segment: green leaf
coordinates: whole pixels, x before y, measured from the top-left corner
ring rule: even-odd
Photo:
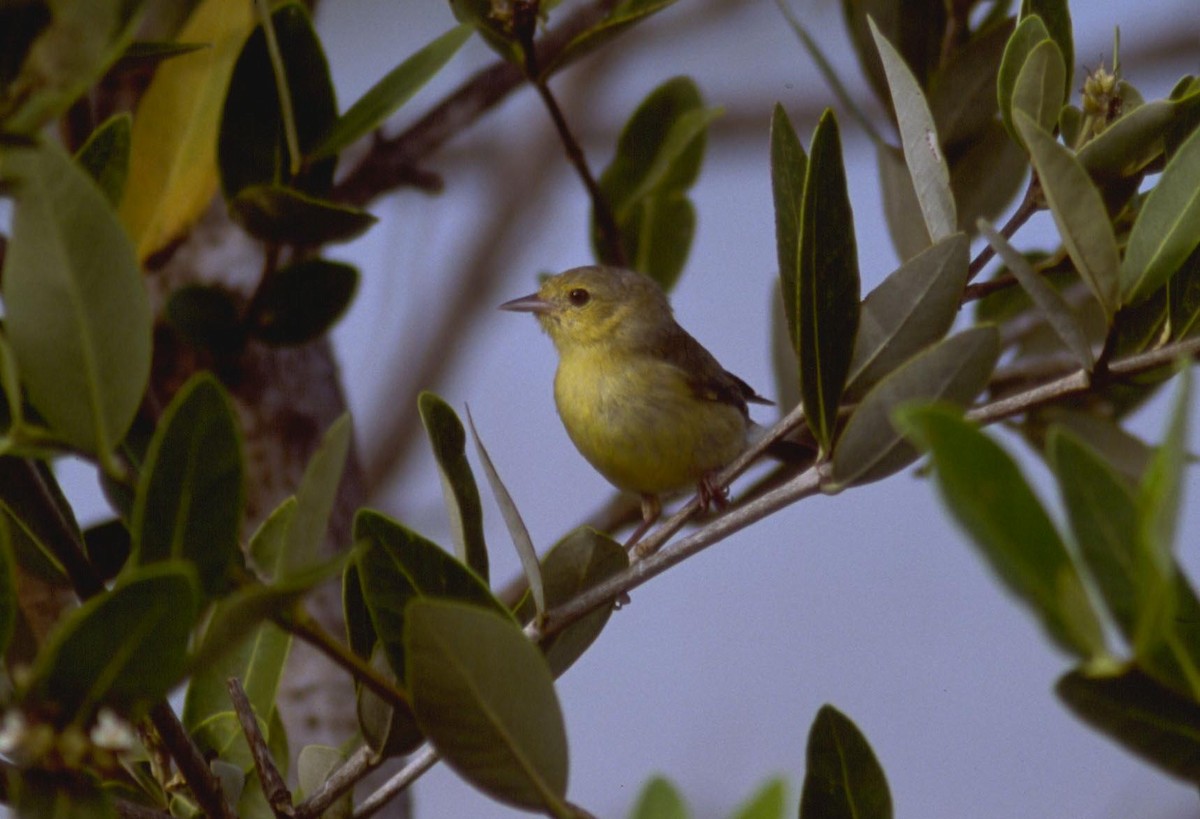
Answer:
[[[1066,71],[1061,53],[1053,40],[1043,40],[1030,51],[1018,74],[1013,88],[1011,105],[1012,123],[1020,142],[1028,147],[1028,139],[1017,122],[1017,114],[1025,114],[1043,131],[1051,131],[1057,123],[1062,103]]]
[[[1129,668],[1116,676],[1092,677],[1076,670],[1059,679],[1055,692],[1077,716],[1120,743],[1135,754],[1171,775],[1193,783],[1200,783],[1200,707],[1194,699],[1182,696],[1156,682],[1135,668]]]
[[[38,149],[6,153],[5,172],[16,185],[16,205],[2,273],[6,329],[31,401],[57,434],[77,448],[97,456],[112,469],[112,453],[129,427],[141,401],[149,375],[151,348],[151,315],[147,294],[130,242],[106,199],[88,176],[57,147],[48,142]]]
[[[876,148],[876,158],[883,200],[885,218],[893,247],[901,260],[905,262],[930,247],[931,242],[913,184],[912,177],[904,161],[902,151],[880,143]],[[1026,159],[1022,153],[1023,164]]]
[[[677,232],[663,229],[661,209],[679,212],[681,205],[671,203],[684,198],[698,175],[705,147],[707,125],[719,113],[714,109],[704,109],[701,95],[694,82],[686,77],[676,77],[664,83],[650,93],[634,112],[622,131],[613,161],[601,174],[598,183],[613,213],[622,236],[623,251],[628,259],[646,262],[657,260],[663,266],[640,270],[669,291],[679,274],[687,254],[686,242],[691,240],[691,228]],[[599,262],[612,264],[614,260],[600,255],[600,243],[594,242]],[[599,236],[593,213],[593,237]]]
[[[266,241],[309,246],[348,241],[361,235],[377,221],[376,217],[363,210],[312,196],[295,189],[272,183],[246,185],[229,202],[231,216],[250,234]]]
[[[1062,98],[1059,103],[1065,102],[1069,97],[1074,69],[1074,58],[1073,29],[1067,0],[1023,0],[1020,14],[1022,21],[1035,14],[1044,24],[1049,36],[1054,40],[1062,56],[1066,71]]]
[[[127,113],[115,114],[94,130],[76,154],[76,159],[95,181],[113,208],[118,207],[122,198],[129,169],[132,134],[132,117]]]
[[[552,61],[542,68],[541,75],[544,79],[565,65],[622,33],[629,28],[652,15],[674,4],[677,0],[623,0],[614,4],[611,13],[600,23],[574,36],[555,57]]]
[[[832,489],[875,481],[894,473],[916,460],[918,454],[892,422],[893,411],[907,402],[919,400],[948,402],[958,406],[967,406],[987,385],[1000,353],[999,337],[993,325],[983,325],[952,336],[914,356],[883,379],[866,394],[848,422],[834,451],[831,466]]]
[[[1196,130],[1180,147],[1167,164],[1156,186],[1151,190],[1139,212],[1130,234],[1120,273],[1123,303],[1135,303],[1144,299],[1168,281],[1200,244],[1200,130]]]
[[[12,537],[7,516],[0,515],[0,657],[6,656],[8,647],[13,635],[18,616],[16,572],[17,566],[13,550]]]
[[[891,797],[884,771],[864,735],[851,720],[831,705],[822,705],[809,732],[806,755],[807,771],[802,789],[799,813],[800,819],[889,819],[893,815]]]
[[[773,778],[767,782],[745,803],[734,813],[733,819],[783,819],[786,810],[787,784],[782,778]]]
[[[1074,155],[1019,110],[1014,116],[1017,127],[1024,139],[1039,177],[1041,187],[1067,251],[1081,277],[1087,284],[1103,309],[1107,320],[1111,320],[1120,304],[1120,262],[1112,226],[1099,193]]]
[[[648,780],[642,789],[631,815],[631,819],[690,819],[691,814],[682,796],[674,785],[664,777],[656,776]]]
[[[212,375],[202,373],[189,380],[177,393],[161,417],[139,478],[131,525],[133,540],[133,565],[139,566],[166,560],[184,560],[194,565],[206,596],[218,596],[229,587],[231,568],[240,562],[239,533],[245,499],[245,493],[240,432],[234,410],[223,388]]]
[[[55,707],[61,725],[74,721],[85,724],[102,704],[120,711],[136,711],[162,698],[182,677],[188,641],[197,606],[197,585],[192,567],[179,563],[165,563],[132,571],[110,591],[99,594],[65,616],[51,634],[33,666],[23,696],[24,702],[42,708]]]
[[[802,203],[798,269],[781,271],[790,335],[800,363],[800,377],[805,415],[823,451],[830,451],[841,396],[848,375],[859,318],[859,276],[851,210],[837,122],[831,110],[825,110],[815,130],[810,148]]]
[[[782,105],[776,102],[771,121],[771,174],[775,219],[777,252],[780,271],[799,271],[799,260],[800,213],[802,207],[804,184],[807,171],[807,159],[802,146]]]
[[[435,544],[409,529],[376,512],[364,508],[355,516],[354,537],[360,545],[356,563],[363,596],[378,638],[384,646],[390,663],[398,679],[405,679],[407,661],[402,638],[408,602],[419,596],[447,598],[472,603],[507,615],[507,610],[492,596],[485,583],[470,570]]]
[[[488,558],[483,531],[482,510],[478,489],[465,453],[466,436],[463,425],[450,405],[432,392],[422,392],[418,398],[419,412],[437,462],[457,555],[460,561],[466,564],[484,581],[488,581]]]
[[[1157,565],[1165,570],[1169,569],[1172,560],[1183,494],[1182,490],[1188,453],[1188,419],[1191,401],[1191,367],[1182,364],[1179,380],[1179,385],[1163,439],[1150,463],[1139,487],[1138,500],[1142,533]]]
[[[356,681],[356,714],[363,739],[376,755],[384,758],[410,754],[419,747],[425,738],[418,726],[409,706],[394,706],[377,695],[368,687]],[[396,678],[383,647],[377,645],[369,656],[370,665],[385,678],[395,682]]]
[[[189,42],[137,40],[129,44],[121,55],[119,62],[121,67],[134,64],[156,66],[167,59],[180,56],[211,47],[208,43]]]
[[[994,120],[973,138],[950,160],[951,187],[955,197],[960,230],[974,234],[978,218],[994,220],[1003,213],[1026,182],[1029,171],[1029,162],[1024,150],[1009,137],[1002,123]]]
[[[931,451],[941,493],[952,514],[980,550],[1007,588],[1029,605],[1055,643],[1068,652],[1086,659],[1104,654],[1103,632],[1075,567],[1057,530],[1011,457],[1000,446],[954,412],[939,407],[912,407],[898,413],[898,422],[922,447]]]
[[[46,462],[5,456],[0,458],[0,504],[8,512],[10,531],[17,556],[21,557],[20,545],[27,542],[36,548],[36,562],[46,564],[39,576],[53,573],[64,580],[65,566],[71,565],[83,538],[71,507],[62,492],[52,471]],[[29,560],[21,559],[22,568],[30,569]]]
[[[584,591],[629,567],[629,558],[624,548],[606,535],[587,527],[582,527],[570,533],[548,551],[541,564],[547,604],[551,609],[565,603]],[[540,645],[554,677],[561,676],[592,644],[606,625],[612,611],[611,606],[601,606],[558,633],[541,641]]]
[[[359,272],[354,266],[321,258],[307,258],[292,263],[272,273],[261,286],[246,318],[246,331],[252,336],[269,344],[287,346],[304,344],[327,333],[348,308],[358,287]]]
[[[377,636],[363,595],[361,578],[355,561],[351,561],[346,564],[342,579],[343,618],[346,624],[347,640],[352,651],[361,658],[369,659],[377,642]]]
[[[535,547],[513,499],[506,489],[483,444],[468,410],[468,420],[478,455],[498,506],[517,552],[539,616],[545,612],[547,603],[541,570]]]
[[[232,354],[245,343],[245,333],[237,304],[231,292],[219,285],[191,284],[179,288],[171,292],[167,299],[165,314],[168,322],[192,345],[206,349],[218,354]]]
[[[862,303],[858,330],[846,388],[847,398],[860,397],[879,380],[915,354],[945,336],[958,314],[962,291],[967,282],[969,243],[964,234],[958,233],[936,243],[902,265],[866,296]]]
[[[319,563],[319,551],[327,532],[330,517],[353,439],[353,428],[349,414],[343,414],[330,425],[317,449],[311,457],[296,494],[296,507],[287,528],[273,577],[282,578],[305,571]]]
[[[989,243],[1042,314],[1044,318],[1084,370],[1091,372],[1095,362],[1090,343],[1078,318],[1056,289],[1035,273],[1027,260],[991,225],[984,220],[980,220],[979,228]]]
[[[934,120],[921,87],[896,49],[881,33],[872,19],[869,23],[887,77],[907,165],[912,177],[919,204],[931,239],[936,242],[954,233],[957,228],[957,218],[948,169],[942,150]]]
[[[908,0],[904,4],[891,0],[842,0],[841,4],[848,29],[863,71],[879,99],[886,107],[890,100],[884,71],[867,20],[872,20],[888,41],[896,45],[905,63],[911,68],[921,88],[927,87],[931,72],[939,65],[942,54],[942,37],[947,25],[946,4],[940,0]]]
[[[566,734],[550,670],[539,652],[510,618],[473,606],[422,598],[410,602],[405,619],[404,641],[409,658],[407,678],[418,722],[438,751],[459,774],[497,800],[518,807],[564,815],[570,813],[564,805],[568,774]]]
[[[339,153],[380,126],[384,120],[404,104],[448,62],[474,32],[474,28],[466,24],[461,24],[442,35],[409,57],[381,78],[341,116],[334,122],[326,133],[308,153],[308,162]]]
[[[310,163],[293,179],[291,174],[279,94],[262,25],[258,25],[245,43],[235,65],[224,105],[217,146],[222,189],[226,198],[232,200],[247,187],[281,184],[318,198],[330,193],[336,158],[331,157]],[[272,11],[272,23],[288,81],[300,153],[309,153],[329,130],[338,116],[327,60],[308,13],[299,2],[288,2]]]

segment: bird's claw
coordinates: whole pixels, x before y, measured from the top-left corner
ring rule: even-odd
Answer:
[[[707,512],[710,508],[723,509],[729,505],[729,488],[716,482],[714,474],[707,474],[699,481],[697,489],[701,512]]]

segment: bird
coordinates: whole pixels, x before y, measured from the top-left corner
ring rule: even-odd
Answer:
[[[726,505],[728,491],[714,482],[717,472],[746,450],[753,425],[747,404],[773,404],[737,376],[724,369],[707,349],[677,323],[666,294],[653,279],[637,271],[611,266],[593,265],[576,267],[546,278],[536,293],[500,304],[500,310],[532,313],[555,346],[559,358],[553,386],[556,408],[569,437],[582,456],[616,488],[640,496],[642,521],[626,543],[627,549],[637,542],[662,513],[661,496],[696,486],[702,507]]]

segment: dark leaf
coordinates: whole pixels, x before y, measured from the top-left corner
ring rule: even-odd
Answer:
[[[1063,101],[1068,99],[1072,83],[1074,68],[1074,50],[1072,24],[1067,0],[1023,0],[1021,10],[1021,18],[1027,18],[1031,15],[1036,15],[1044,23],[1049,35],[1053,39],[1060,51],[1066,68]]]
[[[807,157],[782,105],[776,103],[771,122],[771,175],[774,206],[777,253],[780,271],[791,271],[789,275],[794,277],[799,269],[799,252],[800,220],[804,186],[807,170]]]
[[[125,564],[132,550],[132,540],[128,529],[123,521],[115,519],[89,527],[82,533],[89,560],[104,581],[108,581],[115,577]]]
[[[336,158],[331,157],[308,164],[295,176],[291,173],[279,95],[263,29],[260,24],[245,43],[235,65],[223,111],[217,148],[224,197],[231,200],[249,186],[270,186],[281,183],[317,198],[329,194]],[[272,11],[272,22],[288,80],[300,153],[311,152],[337,118],[336,101],[326,58],[307,11],[299,2],[288,2]]]
[[[249,234],[266,241],[311,246],[334,242],[343,242],[357,237],[370,228],[377,220],[373,215],[360,209],[307,195],[298,190],[276,184],[246,185],[229,202],[231,215]]]
[[[1089,676],[1081,671],[1074,671],[1062,677],[1056,685],[1056,693],[1077,716],[1120,743],[1135,754],[1170,774],[1193,783],[1200,783],[1200,707],[1193,698],[1186,698],[1159,684],[1134,667],[1113,676]]]
[[[818,712],[809,733],[806,755],[806,773],[802,789],[799,813],[800,819],[889,819],[893,815],[891,797],[884,771],[864,735],[851,720],[831,705],[824,705]]]
[[[624,0],[615,4],[611,13],[599,24],[576,35],[556,56],[554,60],[542,68],[542,77],[547,76],[569,62],[598,47],[644,19],[674,4],[677,0]]]
[[[165,313],[167,319],[187,342],[218,354],[230,354],[244,345],[245,335],[238,307],[231,292],[218,285],[191,284],[176,289],[168,296]]]
[[[859,320],[859,276],[853,222],[837,123],[831,111],[824,112],[816,128],[810,149],[801,213],[799,270],[781,272],[790,334],[800,362],[801,388],[806,417],[824,453],[830,452],[839,404],[848,373]]]
[[[122,198],[129,169],[131,141],[132,119],[128,113],[113,115],[93,131],[76,155],[76,159],[95,181],[111,205],[116,209]]]
[[[410,707],[398,705],[394,706],[377,695],[369,687],[356,682],[356,711],[359,727],[364,740],[376,755],[383,757],[393,757],[412,753],[426,738],[416,723],[416,719]],[[385,678],[396,681],[386,654],[382,646],[376,646],[369,658],[371,666]]]
[[[188,564],[164,563],[129,572],[112,590],[98,595],[66,615],[53,630],[31,671],[22,697],[27,706],[42,709],[53,708],[61,726],[75,720],[86,724],[102,704],[120,711],[138,710],[162,698],[182,677],[190,630],[196,614],[198,592],[194,572]]]
[[[17,601],[17,565],[12,547],[10,526],[7,516],[0,516],[0,656],[5,658],[18,616]]]
[[[37,769],[11,773],[9,781],[9,803],[16,819],[117,819],[118,815],[107,793],[94,779],[77,773],[67,772],[48,772]]]
[[[442,756],[459,774],[497,800],[518,807],[568,816],[565,798],[568,771],[566,734],[550,671],[538,650],[510,618],[475,606],[423,598],[410,602],[405,620],[404,641],[409,657],[407,677],[418,722]]]
[[[1000,62],[1013,28],[1012,20],[1005,20],[973,33],[970,40],[962,47],[955,50],[949,60],[938,68],[932,76],[927,90],[929,106],[941,140],[948,153],[953,153],[953,146],[968,142],[994,121],[998,109],[996,88]]]
[[[229,587],[231,568],[240,562],[239,533],[245,499],[244,475],[239,424],[230,401],[220,383],[208,373],[194,376],[174,397],[160,419],[140,475],[131,524],[133,539],[133,564],[139,566],[167,560],[185,560],[194,566],[206,596],[217,596]]]
[[[358,286],[359,272],[354,266],[321,258],[309,258],[292,263],[272,273],[262,285],[246,318],[246,330],[252,336],[269,344],[287,346],[303,344],[325,335],[343,314],[353,299]]]
[[[488,581],[488,556],[483,532],[482,509],[479,493],[465,451],[466,437],[463,425],[450,405],[432,392],[422,392],[418,398],[419,411],[439,469],[454,542],[459,560],[467,565],[484,581]]]

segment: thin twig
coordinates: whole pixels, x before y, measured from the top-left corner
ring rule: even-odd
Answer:
[[[410,757],[406,765],[382,786],[361,802],[351,819],[365,819],[372,816],[402,792],[440,760],[439,754],[427,743]]]
[[[1014,234],[1038,209],[1038,201],[1040,197],[1040,186],[1035,176],[1031,181],[1019,206],[999,231],[1007,239],[1011,239]],[[968,274],[968,281],[973,281],[994,256],[994,250],[989,242],[983,246],[977,256],[970,264]],[[965,303],[971,300],[980,298],[991,291],[985,291],[980,294],[976,291],[983,285],[972,285],[965,288],[961,302]]]
[[[384,760],[364,744],[323,782],[317,790],[297,806],[295,812],[296,819],[315,819],[363,778],[378,768]]]
[[[227,681],[227,689],[245,739],[250,750],[264,796],[276,817],[295,817],[292,796],[276,766],[266,741],[260,730],[257,717],[240,681],[237,677],[230,677]]]
[[[625,255],[618,226],[609,202],[592,173],[579,143],[572,131],[561,108],[550,89],[546,78],[542,76],[537,57],[537,46],[535,40],[537,2],[518,4],[520,12],[515,29],[524,59],[523,66],[526,78],[533,85],[548,111],[570,162],[583,184],[590,198],[598,230],[602,257],[616,265],[627,266],[628,262]]]
[[[277,625],[315,648],[336,664],[348,671],[352,677],[393,707],[409,708],[409,698],[407,693],[335,638],[305,611],[301,610],[297,615],[275,619]]]
[[[167,747],[201,810],[214,819],[235,819],[222,791],[219,782],[201,753],[189,736],[169,704],[164,700],[156,704],[150,711],[149,717],[163,743]]]

